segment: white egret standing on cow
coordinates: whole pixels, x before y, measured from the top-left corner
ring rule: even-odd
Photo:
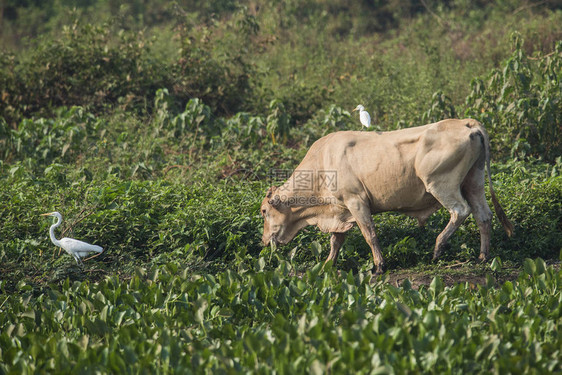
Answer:
[[[56,239],[54,232],[55,228],[61,225],[62,221],[62,215],[58,212],[52,212],[43,214],[39,216],[53,216],[57,218],[57,222],[50,227],[50,238],[53,244],[64,249],[68,253],[73,256],[76,261],[79,265],[83,265],[81,258],[86,257],[90,253],[95,252],[99,254],[103,252],[103,248],[99,246],[90,244],[79,240],[64,237],[59,240]]]
[[[371,118],[369,114],[362,105],[358,105],[352,112],[359,110],[360,120],[361,124],[367,128],[369,128],[371,124]]]

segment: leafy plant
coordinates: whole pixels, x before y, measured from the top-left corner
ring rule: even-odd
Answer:
[[[267,129],[271,137],[273,144],[277,144],[275,135],[284,142],[286,142],[289,130],[290,120],[290,116],[285,110],[283,103],[277,100],[275,100],[270,103],[270,114],[266,120],[267,125]]]
[[[15,130],[11,130],[6,139],[7,146],[4,150],[4,157],[8,159],[14,158],[19,159],[28,157],[43,161],[48,164],[55,159],[69,160],[77,158],[91,145],[96,141],[99,129],[103,127],[103,121],[95,118],[92,114],[87,112],[82,107],[73,107],[69,109],[62,107],[57,110],[57,119],[49,119],[41,118],[36,120],[30,119],[24,119]]]
[[[34,297],[30,287],[24,282],[18,283],[18,294],[1,294],[0,334],[1,368],[3,372],[44,370],[55,371],[128,371],[199,371],[202,367],[214,371],[258,371],[310,372],[330,370],[340,372],[382,371],[503,371],[528,370],[561,371],[562,365],[558,357],[559,338],[554,334],[558,316],[557,303],[562,274],[538,259],[526,261],[525,272],[514,282],[506,282],[500,288],[482,287],[474,288],[468,283],[449,288],[437,277],[427,286],[415,291],[407,281],[400,288],[381,282],[372,284],[368,278],[343,272],[339,277],[330,267],[321,273],[321,263],[300,277],[292,275],[291,265],[282,258],[276,270],[265,270],[263,257],[260,271],[239,273],[227,270],[214,275],[187,273],[171,263],[150,269],[137,268],[127,282],[110,276],[97,283],[63,281],[59,288],[48,288],[40,297]]]
[[[512,35],[513,51],[511,57],[505,62],[502,70],[493,70],[486,83],[480,79],[472,80],[472,92],[467,98],[467,115],[478,119],[486,125],[490,132],[495,154],[505,154],[505,150],[510,150],[509,156],[524,158],[528,156],[542,157],[547,160],[552,161],[560,155],[561,139],[559,135],[562,129],[560,115],[562,111],[561,82],[562,62],[562,43],[558,42],[551,55],[531,60],[522,49],[523,42],[520,35],[516,33]]]
[[[432,103],[430,109],[422,115],[422,121],[425,123],[431,123],[450,118],[455,118],[457,117],[455,108],[452,104],[450,98],[443,94],[444,93],[439,91],[434,93],[432,99]]]

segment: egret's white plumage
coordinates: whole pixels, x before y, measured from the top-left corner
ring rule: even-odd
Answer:
[[[57,222],[50,227],[50,238],[53,244],[64,249],[68,253],[73,256],[78,264],[82,265],[81,257],[82,258],[86,257],[89,253],[95,252],[99,253],[103,252],[103,248],[99,246],[90,244],[79,240],[64,237],[59,240],[56,239],[54,232],[55,228],[61,225],[62,221],[62,215],[58,212],[44,213],[40,216],[53,216],[57,218]]]
[[[352,112],[357,110],[359,111],[360,119],[361,124],[366,127],[369,128],[371,124],[371,118],[369,114],[362,105],[358,105]]]

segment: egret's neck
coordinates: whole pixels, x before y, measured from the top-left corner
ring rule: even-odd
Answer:
[[[55,234],[54,232],[56,227],[60,226],[62,220],[58,219],[57,222],[50,227],[50,238],[54,245],[61,247],[60,242],[56,239]]]

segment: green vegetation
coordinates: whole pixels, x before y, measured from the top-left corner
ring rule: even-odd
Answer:
[[[531,372],[550,373],[560,371],[560,328],[562,273],[545,266],[543,260],[525,262],[525,271],[515,282],[507,282],[496,288],[492,279],[487,285],[477,286],[466,283],[447,289],[438,277],[429,286],[414,290],[406,280],[399,288],[383,282],[373,284],[361,274],[343,273],[339,276],[331,268],[320,274],[321,263],[299,278],[292,276],[293,265],[283,259],[275,270],[265,270],[263,257],[250,270],[232,269],[214,274],[195,275],[172,264],[155,268],[148,272],[138,268],[125,280],[112,276],[97,283],[66,281],[35,298],[31,286],[19,282],[19,294],[5,297],[3,302],[11,308],[0,316],[2,359],[0,371],[17,373],[38,372],[76,373],[115,372],[121,373],[162,372],[238,373],[243,372],[268,373],[377,373],[428,372],[432,373],[503,372]]]
[[[0,355],[0,373],[187,372],[324,373],[417,372],[560,372],[562,274],[557,263],[562,249],[562,10],[551,2],[489,1],[380,1],[350,5],[342,0],[285,2],[131,0],[119,3],[100,0],[0,1]],[[431,265],[432,246],[449,217],[442,209],[431,217],[423,230],[407,217],[390,213],[374,217],[389,271],[427,273],[431,282],[418,287],[407,281],[369,280],[370,252],[357,228],[347,238],[337,266],[320,271],[330,240],[316,230],[303,230],[288,246],[274,251],[260,243],[262,221],[258,210],[266,189],[299,162],[312,142],[330,132],[361,127],[349,111],[361,102],[371,114],[377,131],[418,125],[448,117],[473,117],[484,123],[491,135],[494,189],[515,227],[515,236],[508,239],[495,219],[490,264],[476,265],[479,245],[478,229],[471,217],[456,233],[438,265]],[[57,233],[104,246],[105,252],[79,268],[71,257],[57,252],[48,239],[49,219],[37,216],[57,209],[65,219]],[[449,282],[459,275],[479,274],[474,282]],[[469,267],[448,272],[459,263]]]

